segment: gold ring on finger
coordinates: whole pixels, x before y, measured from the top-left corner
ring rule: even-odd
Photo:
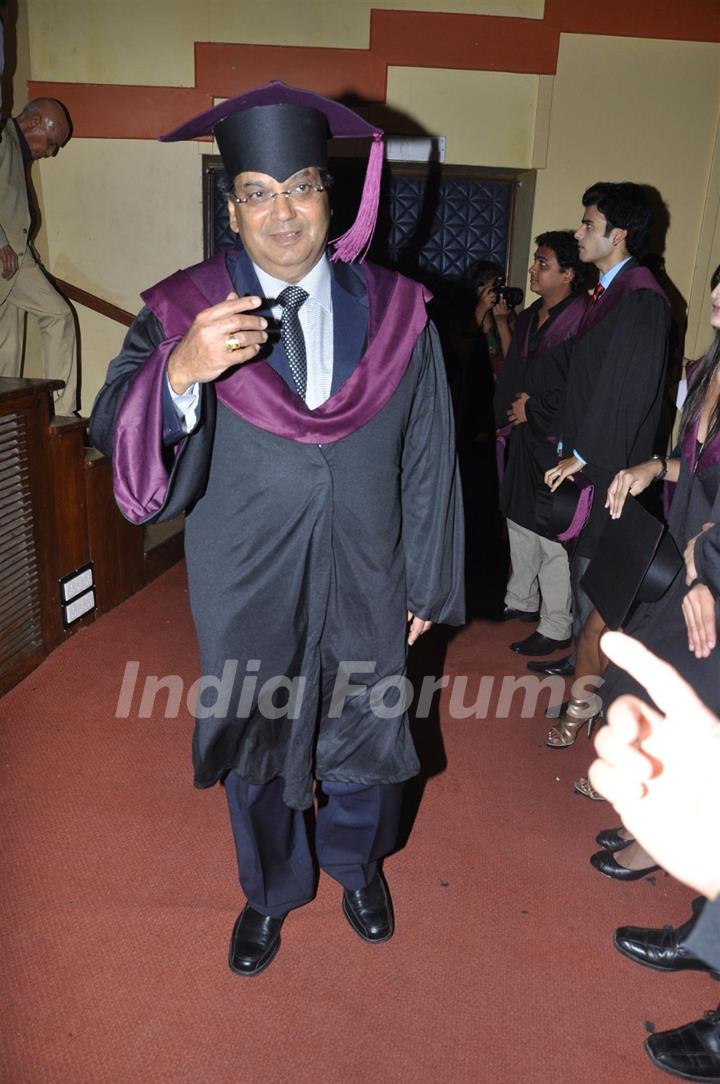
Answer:
[[[233,352],[242,348],[242,344],[240,340],[237,336],[231,335],[225,339],[225,349],[230,352]]]

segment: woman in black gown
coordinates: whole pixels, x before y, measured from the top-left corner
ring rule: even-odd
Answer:
[[[608,490],[607,507],[614,518],[620,515],[627,494],[638,495],[660,476],[676,484],[668,522],[669,529],[685,559],[685,575],[679,574],[665,596],[658,602],[640,607],[625,631],[675,667],[714,712],[720,712],[720,652],[717,646],[720,603],[720,265],[711,278],[711,325],[715,330],[714,341],[706,355],[694,365],[682,418],[679,444],[671,458],[651,460],[618,473]],[[590,859],[601,872],[619,879],[633,879],[657,869],[642,848],[622,829],[600,833],[597,840],[607,847]],[[603,699],[605,708],[619,696],[628,693],[644,697],[646,692],[624,671],[611,664],[606,672]]]

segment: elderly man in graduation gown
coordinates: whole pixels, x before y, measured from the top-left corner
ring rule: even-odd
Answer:
[[[433,622],[463,622],[462,514],[457,480],[450,404],[436,331],[427,321],[425,288],[397,274],[358,260],[373,235],[382,162],[382,134],[345,107],[275,82],[224,102],[163,138],[177,141],[214,132],[227,170],[229,223],[243,245],[175,274],[143,293],[145,303],[93,408],[92,443],[113,457],[116,500],[128,519],[140,524],[186,512],[186,548],[191,606],[200,646],[202,673],[219,678],[225,693],[198,704],[193,753],[196,786],[225,785],[246,906],[234,924],[229,965],[237,974],[256,975],[274,959],[285,914],[312,899],[317,885],[304,812],[313,804],[315,779],[321,790],[314,849],[320,866],[341,884],[343,914],[366,942],[386,941],[393,933],[393,908],[378,862],[396,846],[402,784],[419,771],[407,719],[406,650]],[[373,139],[356,224],[327,250],[329,212],[325,141],[329,136]]]

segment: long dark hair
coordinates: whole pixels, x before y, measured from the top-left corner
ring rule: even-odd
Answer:
[[[720,365],[720,330],[716,330],[712,344],[706,354],[694,364],[692,378],[683,410],[680,431],[681,439],[699,417],[705,397]],[[708,423],[706,443],[720,431],[720,395]],[[720,282],[720,264],[711,278],[710,289],[714,290]]]

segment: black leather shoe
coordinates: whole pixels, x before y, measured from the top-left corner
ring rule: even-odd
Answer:
[[[539,660],[529,661],[526,667],[529,671],[553,676],[568,677],[574,676],[575,672],[575,667],[571,655],[557,660],[545,663]]]
[[[538,621],[540,616],[539,611],[523,611],[505,606],[502,613],[502,620],[518,620],[533,623]]]
[[[709,965],[694,955],[686,948],[685,943],[697,921],[698,914],[694,913],[686,922],[676,929],[648,929],[632,927],[621,927],[615,931],[613,942],[617,950],[626,957],[651,969],[668,972],[692,970],[710,973],[715,979],[720,977]]]
[[[591,855],[590,863],[605,876],[615,879],[626,881],[637,880],[660,869],[659,864],[637,870],[628,869],[617,863],[612,853],[604,850]]]
[[[720,1082],[720,1012],[714,1011],[705,1014],[704,1018],[674,1029],[655,1033],[646,1040],[645,1047],[650,1058],[658,1068],[687,1080],[701,1082]]]
[[[561,640],[557,640],[543,635],[536,631],[525,639],[511,644],[510,647],[514,652],[526,655],[544,656],[550,654],[554,651],[570,646],[572,641],[571,638]]]
[[[234,973],[245,976],[255,976],[268,967],[274,958],[280,946],[280,931],[285,917],[278,918],[261,914],[247,904],[236,920],[231,939],[229,954],[229,967]]]
[[[371,943],[385,942],[392,937],[394,930],[394,920],[391,900],[384,880],[378,872],[367,887],[355,890],[345,889],[342,902],[343,913],[354,930],[364,940]]]
[[[631,837],[627,839],[619,835],[620,829],[608,829],[600,832],[595,838],[596,843],[605,850],[612,853],[620,850],[624,848],[634,841]]]

